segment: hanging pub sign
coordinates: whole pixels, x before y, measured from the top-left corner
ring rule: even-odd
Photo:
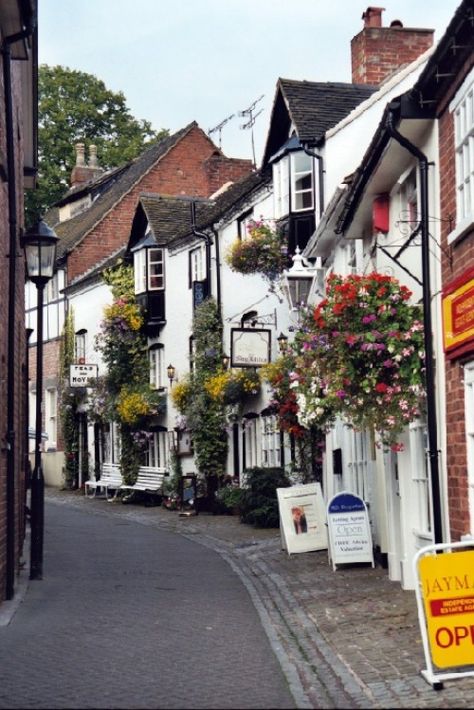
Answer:
[[[415,589],[417,598],[418,613],[427,667],[421,674],[436,689],[442,689],[442,681],[461,677],[474,676],[474,552],[471,540],[466,542],[432,544],[419,550],[414,557],[414,568],[417,584]]]
[[[448,357],[453,354],[460,355],[474,348],[474,269],[472,268],[443,288],[443,326],[444,348]]]
[[[334,570],[338,564],[369,562],[374,566],[372,539],[367,507],[361,498],[349,492],[341,492],[333,497],[328,504],[327,510],[329,541],[329,554]]]
[[[271,356],[271,331],[267,329],[247,328],[233,328],[231,331],[231,367],[259,367],[270,362]]]
[[[328,548],[325,508],[320,483],[312,483],[277,489],[280,519],[280,527],[282,546],[290,554],[324,549]]]
[[[70,387],[87,387],[94,386],[98,376],[98,364],[79,364],[70,366]]]

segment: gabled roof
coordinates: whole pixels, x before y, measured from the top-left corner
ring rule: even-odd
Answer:
[[[165,246],[184,232],[189,233],[191,229],[191,206],[193,202],[197,205],[195,210],[201,210],[207,202],[200,198],[185,196],[173,196],[158,194],[141,194],[133,221],[127,251],[133,249],[143,236],[147,225],[149,226],[156,244]]]
[[[44,221],[53,228],[60,239],[57,250],[58,259],[62,258],[81,242],[86,235],[93,229],[157,162],[165,156],[169,151],[198,124],[194,121],[189,125],[170,136],[164,138],[146,150],[139,156],[121,168],[112,170],[109,175],[102,175],[96,180],[88,183],[88,192],[92,194],[98,193],[90,208],[67,221],[59,222],[59,213],[58,208],[54,207],[45,214]],[[67,202],[68,193],[63,199]]]
[[[271,170],[266,170],[263,174],[258,170],[232,184],[225,191],[218,194],[213,200],[184,196],[172,196],[160,194],[147,193],[140,195],[139,203],[133,220],[127,251],[131,250],[144,235],[147,224],[148,224],[158,245],[166,245],[188,239],[193,235],[191,205],[195,204],[195,226],[196,230],[206,229],[217,222],[225,215],[240,209],[254,191],[269,183],[271,179]]]
[[[372,95],[380,87],[336,82],[323,82],[301,81],[278,78],[267,141],[263,157],[263,165],[267,164],[271,156],[279,150],[290,134],[292,125],[300,142],[315,146],[321,143],[327,130],[336,125],[357,106]]]

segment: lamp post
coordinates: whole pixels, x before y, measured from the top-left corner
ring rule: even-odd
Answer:
[[[41,461],[42,407],[43,367],[43,301],[44,287],[53,275],[58,237],[48,226],[45,222],[40,221],[24,234],[22,242],[25,253],[27,273],[28,277],[35,285],[37,289],[37,321],[36,396],[35,429],[35,446],[34,467],[31,482],[31,542],[30,565],[30,579],[42,579],[44,523],[44,480]]]
[[[281,332],[277,339],[278,344],[280,352],[283,354],[286,352],[288,344],[288,336],[287,336],[282,332]]]
[[[175,377],[176,372],[175,368],[171,363],[167,368],[167,372],[168,378],[170,382],[170,389],[172,386],[172,384]]]

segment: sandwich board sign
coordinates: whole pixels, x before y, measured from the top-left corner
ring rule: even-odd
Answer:
[[[329,541],[329,556],[332,561],[333,570],[336,570],[336,565],[341,564],[368,562],[374,567],[374,560],[372,540],[370,525],[366,504],[360,497],[348,492],[341,492],[333,497],[328,504],[327,510]]]
[[[288,554],[328,549],[325,507],[320,482],[277,489],[280,518],[280,530],[283,549],[287,550]]]
[[[70,366],[70,387],[87,387],[93,385],[98,376],[98,364],[79,364]]]
[[[455,543],[441,543],[426,546],[417,552],[414,558],[414,568],[417,584],[415,589],[416,593],[421,634],[423,643],[427,668],[420,673],[437,691],[443,687],[442,681],[462,677],[474,676],[474,557],[473,540]],[[434,671],[434,665],[443,671]]]

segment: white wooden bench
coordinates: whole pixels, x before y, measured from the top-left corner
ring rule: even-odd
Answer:
[[[162,492],[164,479],[167,474],[167,470],[163,468],[140,467],[138,473],[136,482],[133,485],[129,484],[122,484],[119,490],[140,491],[157,494],[161,494]]]
[[[122,485],[123,481],[119,466],[117,464],[107,463],[103,463],[101,466],[100,480],[87,480],[84,485],[85,496],[91,498],[95,497],[97,490],[104,489],[106,499],[109,499],[109,489],[115,490],[115,496]]]

